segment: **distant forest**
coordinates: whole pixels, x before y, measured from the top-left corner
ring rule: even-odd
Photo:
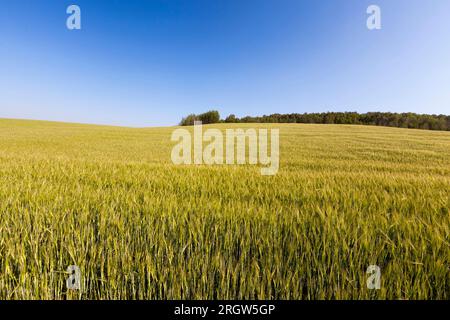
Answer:
[[[203,124],[222,123],[300,123],[323,124],[345,124],[370,125],[418,129],[450,131],[450,116],[446,115],[430,115],[410,113],[398,113],[372,112],[360,114],[356,112],[340,112],[310,113],[274,114],[255,117],[248,116],[239,118],[232,114],[222,120],[218,111],[213,110],[199,115],[191,114],[181,120],[180,125],[185,126],[193,125],[195,121],[202,121]]]

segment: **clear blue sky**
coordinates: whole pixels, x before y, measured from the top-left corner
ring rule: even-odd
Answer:
[[[137,126],[174,125],[184,115],[218,108],[223,117],[233,112],[238,116],[276,113],[340,111],[382,111],[450,114],[450,0],[396,0],[188,0],[183,1],[169,0],[71,0],[2,0],[0,4],[0,117],[38,119]],[[369,31],[366,27],[366,10],[369,4],[378,4],[382,10],[382,31]],[[66,27],[66,9],[71,3],[81,6],[82,30],[69,31]]]

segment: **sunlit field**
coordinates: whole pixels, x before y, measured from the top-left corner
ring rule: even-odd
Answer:
[[[129,128],[0,119],[0,299],[442,299],[450,299],[450,132],[362,126],[289,124],[222,124],[207,127],[224,128],[280,128],[280,168],[276,176],[261,176],[259,165],[173,166],[170,156],[174,144],[170,139],[173,128]],[[68,265],[79,265],[82,275],[81,290],[69,290],[66,286]],[[378,265],[381,269],[381,290],[369,290],[366,285],[368,265]]]

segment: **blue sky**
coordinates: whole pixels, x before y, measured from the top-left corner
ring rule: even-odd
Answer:
[[[450,114],[450,1],[446,0],[229,0],[192,0],[188,1],[164,0],[102,0],[2,0],[0,10],[0,117],[37,119],[135,126],[175,125],[186,114],[218,109],[224,117],[232,112],[238,116],[276,113],[342,111],[382,111]],[[366,26],[366,9],[371,4],[380,5],[382,12],[382,30],[369,31]],[[66,8],[72,4],[80,5],[82,29],[70,31],[66,27]]]

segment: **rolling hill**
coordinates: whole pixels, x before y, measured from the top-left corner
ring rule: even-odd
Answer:
[[[0,119],[0,298],[55,299],[238,299],[430,299],[450,299],[450,132],[347,125],[279,124],[223,124],[206,126],[210,128],[280,128],[280,168],[275,176],[261,176],[258,165],[174,165],[171,161],[171,134],[176,127],[154,128],[132,128],[35,121]],[[80,290],[67,290],[65,270],[71,265],[79,266],[82,278]],[[368,290],[366,270],[370,264],[381,267],[381,290]]]

